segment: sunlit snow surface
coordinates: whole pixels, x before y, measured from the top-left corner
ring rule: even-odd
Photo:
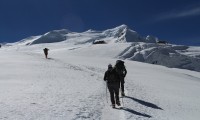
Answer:
[[[114,65],[119,56],[123,56],[130,48],[134,44],[124,43],[114,43],[98,45],[86,44],[79,44],[75,45],[68,42],[61,42],[57,43],[38,44],[29,46],[17,45],[0,48],[0,66],[0,119],[11,120],[15,119],[20,120],[28,120],[32,119],[47,120],[78,120],[87,119],[91,120],[95,119],[112,120],[131,120],[135,119],[150,120],[198,120],[200,116],[200,97],[199,93],[200,89],[200,76],[199,72],[180,69],[171,68],[128,60],[124,60],[128,73],[125,79],[126,97],[120,99],[123,106],[121,109],[112,109],[110,105],[109,93],[106,94],[106,85],[103,79],[103,77],[109,63]],[[43,52],[43,48],[49,48],[49,59],[45,59]]]
[[[198,71],[200,71],[200,47],[195,47],[179,45],[170,45],[172,44],[163,45],[154,43],[154,38],[150,37],[144,38],[139,35],[133,30],[128,30],[127,26],[123,25],[116,28],[103,31],[97,31],[91,30],[81,33],[74,33],[67,30],[54,31],[41,35],[27,38],[18,42],[4,45],[0,49],[0,120],[92,120],[199,120],[200,116],[200,75]],[[122,106],[120,110],[111,108],[110,98],[108,90],[106,90],[106,84],[103,80],[104,74],[107,69],[107,66],[110,62],[113,66],[117,59],[124,59],[128,73],[125,79],[125,89],[126,97],[120,98]],[[44,47],[50,48],[48,58],[46,60],[43,51]],[[102,40],[108,44],[91,44],[96,40]]]

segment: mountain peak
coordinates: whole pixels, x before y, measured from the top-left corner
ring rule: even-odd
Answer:
[[[119,28],[124,29],[129,27],[125,24],[123,24],[115,28]]]
[[[111,29],[106,30],[103,32],[106,36],[111,37],[117,38],[118,37],[122,35],[120,34],[123,34],[127,31],[128,27],[127,25],[123,24],[121,25]]]
[[[91,37],[87,40],[83,39],[88,42],[91,42],[95,40],[98,40],[107,38],[116,43],[119,42],[119,43],[130,42],[141,42],[156,43],[157,38],[155,37],[147,36],[147,38],[145,38],[140,35],[135,31],[130,29],[125,23],[114,28],[105,30],[103,31],[98,31],[91,29],[88,30],[82,33],[78,33],[74,33],[67,29],[55,30],[50,31],[42,35],[36,39],[30,40],[28,39],[29,42],[32,41],[29,45],[33,44],[48,43],[59,42],[67,40],[78,37],[80,37],[80,34],[81,34],[82,37],[87,36],[86,38]]]

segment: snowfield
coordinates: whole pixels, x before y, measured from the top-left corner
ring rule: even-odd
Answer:
[[[130,46],[128,43],[95,45],[88,44],[78,45],[73,45],[68,43],[61,42],[57,43],[48,43],[29,46],[21,46],[17,45],[3,48],[0,51],[1,60],[0,61],[1,66],[0,73],[0,119],[7,120],[81,120],[85,119],[90,120],[173,120],[198,120],[200,116],[200,97],[199,93],[200,89],[200,76],[199,72],[173,68],[169,68],[161,66],[127,60],[125,60],[125,63],[128,73],[125,79],[126,97],[120,99],[123,106],[121,109],[113,109],[110,105],[109,93],[106,94],[106,85],[103,79],[104,73],[107,69],[107,65],[110,63],[114,65],[116,60],[115,56],[119,55],[122,50]],[[49,54],[49,59],[45,59],[42,49],[47,46],[50,49]]]
[[[136,32],[130,29],[125,25],[103,31],[89,30],[85,32],[81,33],[70,32],[69,30],[57,30],[49,32],[43,35],[34,36],[27,38],[15,43],[7,43],[0,48],[0,120],[200,120],[200,73],[200,47],[196,47],[180,45],[164,44],[156,44],[157,38],[152,36],[142,37]],[[117,59],[124,59],[127,71],[127,75],[125,79],[125,90],[126,96],[120,99],[122,105],[121,108],[113,109],[111,105],[109,93],[106,88],[106,84],[103,79],[108,63],[114,65]],[[48,59],[45,59],[43,52],[44,47],[50,48]],[[91,44],[96,41],[105,41],[107,44]]]

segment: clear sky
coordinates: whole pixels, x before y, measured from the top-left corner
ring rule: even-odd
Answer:
[[[15,42],[27,37],[36,35],[40,35],[52,30],[59,29],[68,29],[75,32],[81,32],[85,31],[89,29],[99,30],[103,30],[115,27],[124,24],[128,25],[130,29],[137,31],[140,35],[145,36],[150,34],[159,38],[163,40],[169,41],[170,43],[191,45],[196,45],[200,46],[200,0],[0,0],[0,42]]]

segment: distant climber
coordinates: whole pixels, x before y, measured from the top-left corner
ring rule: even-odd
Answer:
[[[49,49],[47,48],[44,48],[43,50],[46,58],[47,60],[48,56],[47,58],[48,54]]]
[[[116,63],[115,67],[118,74],[119,74],[120,80],[121,92],[121,96],[125,96],[124,89],[124,83],[125,83],[124,79],[127,73],[126,66],[125,68],[124,61],[120,60],[117,60]]]
[[[112,107],[115,108],[115,104],[118,104],[116,105],[120,106],[119,94],[120,82],[120,78],[118,72],[117,74],[115,67],[114,69],[110,63],[108,66],[108,69],[105,73],[104,77],[104,81],[108,82],[107,83],[107,86],[109,90],[110,94],[111,104],[112,102]]]

